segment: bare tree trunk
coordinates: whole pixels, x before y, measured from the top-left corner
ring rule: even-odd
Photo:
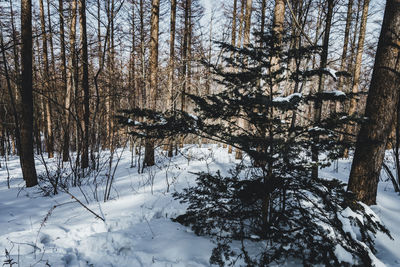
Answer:
[[[48,153],[48,157],[51,158],[54,156],[54,141],[52,125],[52,118],[50,101],[52,88],[51,88],[49,80],[50,78],[50,74],[48,58],[47,35],[45,22],[45,18],[43,0],[40,0],[40,16],[42,36],[43,61],[44,65],[44,87],[45,91],[44,93],[45,97],[44,102],[45,100],[45,107],[46,129],[47,133],[46,140],[46,149]]]
[[[240,48],[242,47],[243,27],[244,18],[245,4],[245,0],[241,0],[241,8],[239,18],[239,26],[238,43],[238,47]]]
[[[151,21],[151,28],[150,51],[150,68],[149,79],[150,91],[147,98],[148,104],[148,108],[156,111],[157,105],[157,93],[158,77],[157,73],[158,69],[158,45],[159,23],[159,10],[160,0],[152,0]],[[154,166],[154,140],[146,139],[145,154],[143,165],[147,166]]]
[[[140,85],[141,91],[141,98],[140,96],[141,102],[141,108],[145,108],[146,106],[146,84],[147,86],[146,77],[146,72],[145,51],[145,43],[144,22],[144,5],[143,0],[140,0],[139,4],[140,8],[139,12],[140,14],[140,40],[141,60],[141,72],[142,70],[141,77],[141,87]]]
[[[130,108],[138,108],[138,98],[136,82],[136,42],[135,29],[136,25],[135,21],[136,17],[135,18],[136,13],[135,11],[136,1],[132,0],[131,21],[130,30],[131,28],[131,38],[132,44],[130,54],[129,66],[128,77],[128,84],[129,94]],[[131,154],[131,168],[136,165],[134,163],[135,139],[131,136],[127,136],[129,143]]]
[[[246,0],[246,6],[245,19],[245,23],[244,36],[243,45],[244,47],[248,47],[250,44],[250,34],[251,24],[252,6],[252,0]]]
[[[20,132],[20,126],[19,115],[17,109],[17,105],[16,96],[14,95],[14,91],[11,84],[11,79],[8,70],[6,55],[5,51],[6,51],[3,38],[3,33],[1,30],[0,35],[0,46],[2,53],[2,58],[4,70],[4,75],[6,79],[6,83],[7,87],[13,114],[14,118],[15,126],[15,132],[16,146],[18,150],[19,154],[21,149]],[[15,147],[13,144],[13,152],[15,152]]]
[[[108,77],[108,84],[105,90],[106,94],[106,103],[105,101],[106,109],[106,135],[105,146],[112,150],[113,128],[113,123],[112,121],[113,117],[112,112],[113,114],[113,107],[114,83],[113,79],[114,71],[114,62],[113,55],[114,57],[113,48],[113,30],[114,32],[113,22],[114,18],[113,13],[114,9],[113,0],[107,0],[105,4],[106,6],[106,13],[107,17],[109,34],[107,36],[108,40],[107,59],[106,74]]]
[[[367,20],[368,16],[369,2],[369,0],[364,0],[361,22],[359,35],[359,39],[357,47],[356,60],[354,68],[353,79],[352,92],[357,94],[359,85],[360,80],[361,68],[362,58],[364,46],[365,37]],[[353,115],[354,114],[357,107],[357,102],[356,98],[352,97],[350,104],[349,115]]]
[[[181,100],[181,111],[187,111],[186,98],[185,93],[186,95],[188,84],[188,63],[189,59],[188,54],[188,45],[190,33],[189,32],[190,28],[189,25],[190,21],[189,18],[191,6],[191,0],[185,0],[184,23],[184,33],[182,48],[182,75],[183,83],[182,81]],[[180,141],[179,143],[180,147],[183,147],[184,143],[184,135],[180,136]]]
[[[317,44],[320,36],[320,32],[322,28],[322,15],[324,11],[324,9],[323,5],[318,5],[317,19],[315,33],[313,43],[316,44]],[[315,105],[309,105],[307,115],[308,118],[312,118],[314,116],[315,110]],[[312,57],[312,69],[315,69],[317,65],[317,55],[314,53]],[[314,89],[312,88],[310,88],[308,93],[314,93]]]
[[[358,92],[361,69],[362,57],[363,53],[367,21],[369,4],[369,0],[364,0],[360,26],[359,36],[358,40],[357,49],[355,53],[356,57],[355,64],[351,66],[353,66],[353,81],[351,93],[356,93]],[[356,97],[352,97],[350,101],[349,112],[348,110],[349,115],[354,115],[357,108],[357,101]],[[346,133],[350,134],[355,132],[357,130],[353,127],[349,125],[346,129]],[[348,156],[349,150],[346,148],[343,155],[346,159]],[[360,7],[361,0],[359,0],[359,9]],[[357,32],[357,27],[354,31]],[[354,39],[356,35],[355,32]]]
[[[192,19],[192,0],[190,2],[189,11],[188,22],[187,49],[187,80],[187,92],[190,93],[195,93],[192,89],[192,34],[193,36],[192,30],[193,26]],[[187,104],[187,109],[189,112],[189,108]]]
[[[346,66],[348,50],[350,37],[350,32],[352,21],[352,17],[353,1],[355,0],[349,0],[348,3],[347,10],[346,23],[344,36],[344,40],[342,53],[340,66],[340,70],[343,71],[344,70]],[[339,91],[343,91],[344,79],[343,77],[339,77],[338,85],[338,89]],[[335,112],[337,113],[341,111],[342,104],[338,101],[337,101],[335,105]],[[341,141],[344,137],[342,134],[340,138]]]
[[[237,0],[234,0],[233,3],[233,7],[232,22],[232,26],[231,43],[232,47],[236,47],[236,33],[237,29],[236,29],[237,11]],[[232,146],[230,145],[228,145],[228,154],[232,154]],[[231,56],[232,61],[235,56],[235,54],[232,50],[231,55]],[[226,147],[226,144],[223,144],[223,147]],[[210,50],[211,52],[211,48],[210,46]],[[210,36],[211,38],[211,33]]]
[[[301,33],[304,32],[305,20],[307,16],[311,2],[312,1],[308,1],[304,6],[304,0],[299,0],[301,1],[297,1],[293,7],[291,34],[292,34],[290,46],[290,49],[295,49],[296,51],[293,59],[291,59],[289,64],[289,68],[296,73],[295,81],[293,86],[293,90],[288,91],[291,93],[299,93],[302,88],[303,88],[304,84],[300,85],[299,79],[300,67],[303,61],[300,54],[298,50],[302,47],[302,42]],[[301,119],[302,121],[303,116],[300,117],[298,122],[298,114],[297,110],[292,112],[291,124],[290,128],[294,129],[297,123],[301,124]],[[297,23],[300,27],[295,27]]]
[[[11,138],[12,142],[13,153],[17,152],[18,154],[20,150],[20,140],[19,121],[20,113],[18,110],[20,99],[21,84],[20,77],[21,72],[20,71],[20,64],[18,47],[19,39],[18,41],[17,31],[15,25],[13,6],[12,0],[9,1],[10,7],[10,20],[12,32],[13,48],[14,62],[15,74],[14,81],[14,85],[11,89],[10,97],[12,97],[11,92],[14,96],[15,101],[14,105],[15,105],[13,109],[17,111],[15,115],[16,123],[15,134],[14,132],[15,138]],[[7,69],[7,64],[5,64],[5,72]],[[8,78],[11,75],[7,74]],[[6,86],[10,89],[9,85]],[[15,143],[16,140],[16,145]]]
[[[83,103],[83,107],[84,111],[83,118],[83,125],[84,123],[83,132],[81,166],[84,169],[89,166],[89,119],[90,115],[89,104],[89,98],[90,90],[89,92],[88,69],[88,48],[87,41],[86,18],[86,0],[79,0],[79,16],[80,28],[81,50],[82,78],[83,96],[84,94]]]
[[[98,56],[100,61],[101,61],[102,53],[101,34],[101,4],[100,0],[97,0],[97,26],[98,50]]]
[[[21,84],[20,77],[20,63],[18,47],[18,43],[19,41],[17,35],[17,31],[15,27],[14,15],[13,8],[12,0],[10,0],[11,23],[13,40],[13,47],[14,61],[14,65],[16,76],[16,85],[14,88],[15,99],[17,106],[21,98],[20,97]]]
[[[66,63],[65,41],[64,17],[63,10],[63,0],[59,0],[59,4],[58,8],[59,10],[60,32],[60,51],[61,63],[60,67],[62,83],[61,81],[61,89],[64,95],[64,100],[66,96],[67,84]],[[67,146],[67,151],[65,151],[64,142],[62,144],[62,155],[63,161],[67,161],[68,159],[68,148]],[[64,137],[67,130],[68,125],[67,127],[68,122],[63,121],[63,137]],[[69,111],[64,109],[63,113],[65,118],[65,116],[68,112]]]
[[[181,100],[181,109],[182,111],[186,111],[187,107],[186,106],[186,99],[185,95],[187,88],[187,79],[188,53],[188,49],[189,29],[189,17],[191,5],[191,0],[186,0],[185,3],[184,27],[184,37],[182,49],[182,58],[183,62],[182,67],[182,72],[183,80]]]
[[[355,21],[354,30],[351,42],[350,43],[350,55],[348,61],[348,68],[352,74],[353,72],[354,74],[354,60],[356,53],[356,45],[358,33],[359,32],[358,29],[359,25],[360,17],[361,6],[362,0],[358,0],[356,13],[355,14],[356,16]]]
[[[320,70],[325,69],[327,66],[328,53],[330,32],[331,30],[331,25],[332,21],[334,4],[334,0],[328,0],[328,7],[326,20],[324,37],[323,42],[322,49],[320,66]],[[314,143],[311,148],[312,152],[312,160],[315,165],[312,170],[312,178],[318,178],[318,169],[319,153],[317,145],[319,141],[319,136],[317,135],[314,139]],[[318,124],[321,120],[322,112],[322,102],[317,100],[315,104],[314,123]],[[320,93],[324,91],[325,81],[325,76],[321,71],[319,77],[318,92]]]
[[[215,10],[214,8],[211,12],[210,20],[209,25],[209,33],[208,46],[207,57],[207,61],[211,64],[212,59],[213,41],[213,31],[215,15]],[[204,93],[205,95],[209,95],[211,91],[211,86],[213,77],[212,76],[211,66],[209,65],[207,68],[206,73],[205,89]],[[201,143],[206,143],[209,141],[205,138],[199,138],[199,146],[201,146]],[[233,29],[237,27],[233,24],[232,30],[232,34],[235,35],[237,32]],[[202,93],[204,91],[198,90],[197,89],[199,97]],[[236,12],[236,1],[238,0],[235,0],[234,13]],[[227,144],[223,143],[223,148],[227,148]],[[231,58],[233,58],[233,52],[231,52]],[[233,40],[237,38],[233,35]]]
[[[275,48],[279,48],[282,44],[284,22],[285,16],[285,8],[286,10],[285,0],[276,0],[275,3],[274,12],[274,16],[272,28],[272,32],[274,39],[275,44]],[[279,65],[279,60],[278,56],[273,56],[271,60],[271,72],[274,73],[279,70],[280,66]],[[277,85],[273,85],[273,91],[274,93],[279,90]]]
[[[34,117],[35,119],[33,123],[34,125],[34,136],[37,152],[38,154],[42,154],[43,150],[41,138],[41,128],[45,123],[43,94],[38,94],[33,96],[34,108]],[[32,58],[33,56],[33,70],[38,69],[34,66],[41,66],[41,61],[39,51],[35,52],[35,45],[38,50],[40,46],[39,43],[39,38],[34,38],[35,44],[32,51],[33,53]],[[42,81],[42,77],[39,77],[39,71],[33,71],[33,84],[39,84],[39,81]],[[39,30],[35,28],[35,32],[39,32]]]
[[[169,62],[168,85],[168,92],[169,94],[168,99],[168,103],[167,108],[172,111],[176,110],[175,109],[174,99],[175,95],[175,91],[173,87],[174,81],[175,58],[175,37],[176,15],[176,0],[171,0],[171,6],[170,29],[170,44],[169,42],[170,48]],[[172,157],[173,155],[173,146],[174,138],[170,138],[168,141],[168,157]]]
[[[349,39],[350,31],[352,20],[352,15],[353,1],[355,0],[349,0],[347,8],[347,13],[345,30],[344,37],[343,49],[341,59],[340,70],[344,70],[346,62],[349,43]],[[339,78],[338,89],[340,91],[342,91],[344,82],[342,77]],[[337,104],[337,110],[335,111],[338,111],[338,106]]]
[[[386,4],[385,12],[375,60],[374,68],[371,83],[367,100],[365,116],[369,119],[362,124],[358,137],[348,185],[348,190],[354,192],[358,200],[363,202],[368,205],[376,204],[377,187],[386,147],[388,140],[396,114],[395,110],[398,106],[399,94],[398,86],[400,83],[400,56],[399,58],[400,50],[400,0],[388,0]]]
[[[47,0],[47,16],[48,20],[49,38],[50,49],[51,61],[51,75],[54,76],[56,72],[55,61],[54,47],[53,40],[53,32],[51,20],[50,4],[50,0]],[[55,81],[54,77],[51,82],[53,83],[52,87],[55,88]]]
[[[51,95],[53,99],[57,100],[57,82],[56,63],[54,50],[53,35],[53,28],[51,18],[50,0],[47,0],[47,12],[48,30],[49,34],[48,34],[50,49],[51,62],[50,66],[51,66],[49,79],[50,87],[52,89],[49,95]],[[56,118],[52,118],[53,124],[52,129],[53,127],[53,135],[52,133],[53,139],[53,150],[61,151],[61,149],[56,147],[57,143],[54,143],[54,139],[58,140],[61,135],[62,131],[58,130],[61,129],[61,128],[59,124],[59,120]],[[51,116],[55,117],[53,112]]]
[[[98,120],[97,117],[99,111],[100,101],[99,78],[104,66],[104,57],[102,45],[101,26],[101,9],[100,0],[96,0],[97,6],[97,42],[98,44],[97,55],[99,67],[97,71],[94,76],[94,80],[96,100],[94,105],[94,109],[92,119],[94,123],[92,127],[91,135],[90,150],[90,157],[92,164],[92,169],[96,169],[96,157],[95,153],[99,151],[101,140],[102,135],[101,132],[101,120]],[[104,41],[106,46],[107,44],[107,38],[106,37]],[[108,29],[106,32],[108,33]]]
[[[138,96],[136,90],[137,90],[136,83],[136,49],[135,22],[135,0],[133,0],[132,3],[132,18],[131,25],[132,33],[131,38],[132,44],[130,57],[129,66],[129,76],[128,80],[129,84],[129,89],[131,92],[130,103],[131,101],[131,108],[136,108],[137,106],[137,98]],[[133,147],[131,143],[132,148],[133,150]]]
[[[246,0],[246,8],[244,20],[245,24],[244,35],[243,45],[244,47],[248,47],[250,43],[250,34],[251,22],[252,4],[252,0]],[[245,120],[243,119],[239,119],[239,124],[241,128],[245,130],[249,127]],[[243,155],[241,150],[236,148],[235,159],[242,159]],[[245,64],[247,63],[247,59],[245,59]]]
[[[266,0],[262,0],[261,11],[261,18],[260,31],[261,37],[265,32],[265,27],[266,11]]]
[[[63,161],[65,162],[69,160],[69,153],[70,131],[70,121],[71,103],[72,91],[75,86],[75,76],[76,54],[75,56],[76,51],[75,47],[76,43],[76,25],[77,13],[76,15],[77,7],[77,0],[73,0],[71,7],[71,21],[69,38],[70,52],[68,64],[67,81],[65,97],[64,110],[65,110],[64,117],[64,123],[65,127],[63,139]],[[59,1],[62,2],[62,0]]]
[[[38,184],[34,159],[33,142],[33,99],[32,90],[33,92],[32,83],[32,11],[31,7],[32,5],[31,0],[21,0],[21,28],[22,46],[21,50],[22,58],[21,96],[22,100],[22,104],[21,141],[21,148],[20,159],[23,176],[27,187],[31,187]]]
[[[108,12],[109,24],[109,51],[108,49],[109,57],[109,62],[108,60],[109,65],[108,69],[109,75],[108,98],[108,110],[107,114],[108,118],[108,131],[107,135],[108,143],[110,150],[113,151],[114,149],[115,129],[114,125],[115,103],[116,87],[115,83],[117,82],[115,78],[116,69],[115,60],[115,40],[114,36],[115,30],[114,24],[115,20],[115,1],[111,0]]]
[[[280,46],[282,41],[283,33],[284,22],[286,5],[284,0],[275,0],[274,16],[272,28],[272,31],[276,39],[277,45],[278,46]]]
[[[236,45],[236,36],[237,28],[236,30],[237,14],[237,1],[239,0],[234,0],[233,12],[232,21],[232,25],[231,40],[231,44],[234,48]],[[233,57],[233,51],[231,54],[231,57]]]

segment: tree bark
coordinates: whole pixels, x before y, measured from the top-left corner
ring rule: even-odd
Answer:
[[[395,111],[398,105],[399,94],[398,87],[400,81],[400,0],[388,0],[386,4],[385,12],[376,55],[373,73],[366,106],[365,116],[369,119],[362,124],[358,137],[348,185],[348,190],[354,192],[358,200],[363,202],[368,205],[376,204],[377,187],[386,147],[388,139],[396,113]]]
[[[237,25],[236,27],[237,21],[237,0],[234,0],[233,12],[232,21],[232,28],[231,39],[231,43],[232,47],[236,47],[236,39]],[[228,154],[231,154],[233,150],[231,145],[228,145]],[[234,60],[235,53],[232,50],[231,55],[231,59]],[[224,148],[226,145],[227,144],[223,144]],[[210,46],[210,50],[211,52],[211,48]],[[211,38],[211,33],[210,36]]]
[[[189,40],[190,33],[189,32],[190,28],[189,25],[190,21],[189,18],[191,6],[191,0],[185,0],[184,11],[184,26],[182,50],[181,49],[182,57],[182,76],[183,82],[182,80],[181,99],[181,111],[187,111],[186,98],[185,93],[186,95],[188,84],[188,64],[189,58],[188,54]],[[184,143],[184,136],[182,135],[181,134],[179,143],[180,147],[183,147]]]
[[[347,10],[346,23],[344,35],[344,40],[342,53],[340,67],[340,71],[344,71],[346,66],[347,58],[350,36],[350,32],[352,21],[352,17],[353,1],[355,0],[350,0],[348,1]],[[339,77],[338,85],[338,89],[339,91],[343,91],[344,82],[344,78],[343,77]],[[336,113],[340,112],[342,104],[338,101],[335,105],[335,111]],[[345,137],[341,134],[340,138],[341,140]]]
[[[149,109],[156,110],[157,106],[157,93],[158,77],[157,73],[158,69],[158,45],[159,23],[159,10],[160,0],[152,0],[151,19],[150,59],[149,66],[150,64],[149,73],[149,86],[149,92],[147,100]],[[154,166],[154,140],[146,139],[144,163],[145,166]]]
[[[176,0],[171,0],[171,6],[170,29],[170,44],[169,42],[170,48],[169,62],[168,83],[168,94],[169,92],[168,101],[168,106],[167,108],[172,111],[175,109],[174,100],[175,92],[173,87],[174,81],[175,58],[175,37],[176,15]],[[172,157],[173,155],[173,138],[168,139],[168,157]]]
[[[286,7],[285,2],[284,0],[276,0],[275,3],[274,12],[274,16],[272,30],[277,42],[277,45],[280,45],[282,41],[283,32],[284,20],[285,11]]]
[[[50,80],[50,71],[48,59],[47,35],[45,22],[45,18],[43,0],[40,0],[40,15],[42,38],[43,59],[44,69],[43,75],[44,81],[44,88],[45,92],[43,93],[45,96],[44,100],[45,102],[45,109],[46,129],[47,133],[46,140],[46,149],[48,153],[48,158],[54,157],[54,142],[52,120],[51,107],[50,103],[51,93],[52,87],[51,89],[49,78]]]
[[[8,68],[6,56],[6,51],[3,38],[3,33],[1,30],[0,35],[0,47],[2,51],[2,58],[4,70],[4,75],[6,79],[6,83],[10,100],[10,102],[14,118],[15,126],[15,132],[16,146],[19,154],[21,149],[20,132],[20,127],[19,116],[17,108],[17,100],[15,95],[14,94],[15,92],[12,87],[11,83],[11,79],[8,70]],[[13,152],[15,152],[15,145],[13,145]]]
[[[348,69],[349,69],[351,73],[354,73],[354,60],[356,53],[356,46],[358,33],[359,31],[358,30],[360,19],[360,13],[362,6],[361,4],[362,2],[363,1],[359,0],[357,2],[357,7],[355,13],[356,16],[355,17],[354,30],[352,38],[350,44],[350,55],[348,59]]]
[[[346,62],[349,43],[349,39],[350,31],[352,20],[352,15],[353,1],[355,0],[349,0],[347,8],[346,24],[345,28],[344,39],[342,54],[341,58],[340,71],[344,70]],[[340,91],[342,91],[344,82],[342,77],[339,78],[338,89]],[[338,108],[337,106],[337,110],[338,112]]]
[[[89,166],[89,119],[90,115],[89,104],[89,98],[90,90],[89,92],[88,69],[88,49],[87,40],[86,17],[86,0],[79,0],[79,14],[80,28],[81,50],[82,83],[83,93],[83,108],[84,112],[83,117],[83,122],[84,126],[83,129],[83,133],[81,163],[81,167],[84,169]]]
[[[233,12],[232,21],[232,27],[231,40],[231,44],[234,48],[236,45],[236,34],[237,28],[236,30],[237,12],[237,0],[234,0]],[[233,59],[233,53],[232,51],[231,56]]]
[[[50,49],[51,61],[51,75],[54,76],[56,72],[55,59],[54,49],[53,38],[53,32],[51,19],[50,0],[47,0],[47,16],[48,20],[49,38]],[[52,88],[55,88],[55,79],[53,79],[52,84]]]
[[[284,0],[276,0],[275,3],[274,12],[274,16],[272,28],[272,32],[274,39],[275,44],[273,45],[278,49],[282,44],[283,32],[286,4]],[[279,65],[279,57],[277,56],[273,56],[271,60],[271,73],[274,73],[279,70],[280,66]],[[274,93],[278,91],[278,85],[274,83],[272,90]]]
[[[248,47],[250,43],[250,34],[251,24],[252,4],[252,0],[246,0],[246,7],[244,19],[245,27],[244,32],[243,45],[244,47]],[[239,119],[239,124],[242,129],[246,129],[249,127],[244,119]],[[243,157],[243,153],[240,149],[236,149],[235,158],[236,159],[242,159]],[[247,59],[245,59],[245,64],[247,64]]]
[[[239,25],[238,42],[238,47],[240,48],[242,47],[243,33],[243,26],[244,18],[245,4],[245,0],[241,0],[241,8],[239,18]]]
[[[109,82],[108,89],[106,106],[107,108],[107,145],[112,152],[114,149],[114,145],[115,129],[114,125],[115,105],[116,88],[115,71],[115,49],[114,36],[115,29],[114,25],[115,19],[115,0],[108,0],[107,3],[108,6],[107,13],[109,29],[108,42],[109,46],[108,53],[108,84]]]
[[[363,53],[367,22],[369,5],[370,0],[364,0],[363,9],[362,13],[360,29],[356,55],[356,60],[354,68],[353,77],[352,93],[357,93],[359,89],[360,78],[361,70],[362,57]],[[356,98],[353,97],[350,102],[349,115],[353,115],[355,113],[357,106],[357,102]]]
[[[353,67],[353,80],[351,92],[354,93],[358,93],[361,70],[362,57],[363,53],[367,21],[369,4],[369,0],[364,0],[363,4],[361,20],[360,25],[359,36],[358,40],[357,49],[355,53],[356,57],[355,63]],[[357,98],[353,97],[350,101],[349,109],[348,114],[353,116],[356,111],[357,107]],[[346,126],[346,133],[349,134],[356,132],[355,127],[351,126]],[[347,147],[344,152],[343,157],[348,158],[349,149],[348,151]],[[360,0],[359,5],[360,10],[360,6],[361,0]],[[354,39],[356,36],[354,34]]]
[[[139,5],[140,11],[139,9],[140,25],[140,39],[141,69],[141,83],[140,90],[141,98],[140,96],[141,104],[141,108],[145,108],[146,106],[146,88],[147,84],[146,79],[146,75],[145,46],[145,42],[144,21],[144,5],[143,0],[139,0]]]
[[[69,156],[70,128],[70,114],[72,91],[75,86],[75,76],[76,54],[75,56],[76,51],[75,47],[76,43],[76,36],[77,0],[73,0],[71,7],[71,20],[69,38],[70,54],[68,63],[67,82],[65,96],[64,111],[65,109],[64,118],[64,125],[65,127],[63,139],[63,161],[65,162],[69,160]],[[59,1],[62,2],[62,0]]]
[[[260,30],[261,38],[262,38],[265,32],[265,26],[266,10],[266,0],[262,0],[261,9],[261,17]]]
[[[61,82],[61,89],[64,95],[64,100],[66,96],[67,84],[66,60],[65,41],[65,30],[63,9],[64,9],[62,0],[59,0],[59,4],[58,8],[59,10],[60,32],[60,48],[61,66],[60,64],[61,77],[62,81]],[[67,143],[67,147],[65,151],[64,143],[63,141],[62,150],[62,156],[63,162],[67,161],[69,153],[68,148],[69,150],[68,141]],[[63,137],[64,137],[67,130],[68,125],[68,121],[63,121]],[[69,111],[64,109],[63,114],[64,118]]]
[[[21,0],[21,28],[22,46],[21,50],[22,58],[21,97],[22,111],[21,134],[21,148],[20,159],[23,176],[27,187],[31,187],[38,184],[34,159],[33,142],[33,110],[32,65],[32,11],[31,7],[32,5],[31,0]]]
[[[252,0],[246,0],[246,4],[245,21],[244,38],[243,45],[244,47],[248,47],[250,43],[250,35],[251,23],[252,5]]]
[[[328,52],[329,46],[329,40],[331,28],[333,13],[334,4],[334,0],[328,0],[328,7],[326,20],[324,37],[323,41],[321,57],[320,68],[321,71],[327,67]],[[312,170],[312,177],[317,179],[318,175],[318,169],[319,153],[317,145],[319,141],[319,137],[320,136],[316,135],[311,149],[312,151],[312,160],[315,164]],[[314,123],[317,124],[321,121],[322,111],[322,102],[316,99],[315,104]],[[324,74],[320,71],[318,89],[318,94],[324,91],[325,82],[325,78]]]
[[[12,0],[10,0],[11,23],[12,30],[13,44],[14,64],[15,71],[16,75],[16,85],[14,89],[15,99],[16,104],[18,104],[20,100],[21,83],[20,78],[20,58],[18,48],[18,42],[19,42],[15,25],[14,15],[13,8]]]

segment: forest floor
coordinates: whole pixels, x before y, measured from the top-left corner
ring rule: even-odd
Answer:
[[[220,170],[222,175],[227,174],[237,161],[223,148],[211,145],[200,148],[194,145],[187,145],[176,158],[169,159],[159,151],[155,167],[145,169],[144,173],[139,174],[137,166],[131,167],[131,153],[127,150],[118,150],[114,157],[114,165],[109,169],[107,152],[103,152],[103,165],[102,170],[82,179],[82,187],[69,187],[69,194],[61,191],[58,195],[47,194],[49,183],[41,182],[41,187],[25,188],[21,172],[18,157],[11,157],[7,163],[8,172],[3,160],[0,170],[0,265],[11,266],[7,261],[16,262],[12,266],[137,266],[209,266],[209,258],[214,245],[209,238],[196,236],[190,229],[170,220],[184,212],[186,207],[173,198],[172,193],[194,184],[196,176],[192,172]],[[382,175],[383,180],[379,183],[378,204],[371,207],[391,232],[394,241],[382,234],[378,234],[376,239],[377,257],[385,266],[400,266],[400,196],[394,192],[392,184]],[[351,160],[340,160],[337,172],[333,166],[321,170],[321,177],[342,179],[346,183],[351,165]],[[104,203],[107,175],[107,170],[111,170],[111,177],[119,155],[120,159],[116,169],[109,200]],[[46,159],[48,171],[53,176],[60,163],[56,159]],[[46,170],[41,158],[37,157],[37,170],[42,177],[46,177]],[[105,220],[104,222],[79,204],[76,199]],[[10,190],[6,187],[9,176]],[[167,180],[170,187],[167,191]],[[288,262],[288,266],[296,264]]]

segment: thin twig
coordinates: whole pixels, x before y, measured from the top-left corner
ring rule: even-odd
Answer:
[[[97,218],[103,221],[104,223],[105,221],[105,219],[97,214],[92,210],[90,209],[78,199],[67,190],[65,188],[63,191],[69,195],[70,195],[72,199],[73,199],[77,202],[83,207],[91,213]]]
[[[396,180],[391,171],[389,167],[384,163],[382,163],[382,166],[388,175],[390,179],[391,180],[394,187],[395,192],[400,192],[399,186],[396,181]]]

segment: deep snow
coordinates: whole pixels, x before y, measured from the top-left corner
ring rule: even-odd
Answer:
[[[0,171],[0,250],[1,264],[6,260],[5,249],[10,252],[10,257],[21,266],[183,266],[209,266],[209,257],[214,244],[207,238],[197,236],[189,229],[169,219],[183,213],[185,207],[172,197],[171,192],[178,191],[194,183],[195,176],[192,172],[221,170],[223,176],[236,161],[225,149],[214,145],[199,147],[195,145],[188,145],[183,149],[181,154],[170,160],[159,152],[157,166],[148,169],[142,174],[138,174],[137,167],[131,168],[131,152],[119,150],[122,156],[116,171],[110,200],[104,203],[103,198],[105,182],[103,174],[96,177],[98,185],[97,194],[99,201],[95,201],[96,189],[92,182],[79,187],[71,187],[69,192],[86,205],[85,197],[89,200],[88,208],[106,219],[104,223],[81,206],[69,195],[63,192],[54,196],[44,196],[38,187],[28,189],[24,187],[18,157],[12,157],[8,163],[11,189],[7,189],[7,172],[2,157],[1,162],[3,167]],[[400,197],[394,191],[390,181],[381,181],[379,185],[378,205],[371,207],[391,232],[394,241],[382,234],[377,235],[376,245],[378,252],[376,257],[387,266],[400,266]],[[351,165],[351,160],[340,160],[337,173],[333,166],[321,170],[321,177],[338,178],[346,182]],[[45,174],[45,169],[38,156],[36,163],[39,174]],[[49,169],[55,169],[57,165],[56,159],[47,160]],[[170,185],[170,192],[167,192],[167,178]],[[154,179],[153,194],[151,184]]]

